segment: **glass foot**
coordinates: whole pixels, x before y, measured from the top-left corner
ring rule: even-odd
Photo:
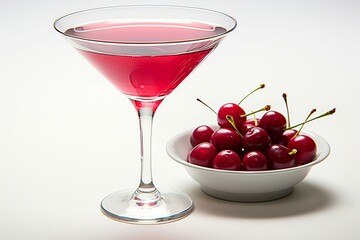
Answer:
[[[101,211],[108,217],[118,221],[137,224],[154,224],[165,223],[175,221],[185,217],[193,210],[193,204],[191,198],[183,193],[174,191],[170,192],[162,192],[155,195],[151,194],[147,196],[140,195],[132,190],[125,191],[121,191],[108,195],[101,203]]]

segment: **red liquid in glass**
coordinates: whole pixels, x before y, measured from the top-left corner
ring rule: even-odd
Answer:
[[[155,110],[165,96],[171,93],[193,70],[218,44],[218,39],[209,39],[209,37],[215,36],[226,32],[224,28],[216,27],[202,23],[132,23],[100,22],[79,27],[67,30],[66,34],[73,36],[80,39],[87,39],[92,41],[85,41],[79,40],[78,50],[95,66],[99,69],[102,74],[116,86],[119,90],[130,98],[138,109],[143,106],[147,106],[151,107]],[[193,41],[200,38],[205,39],[202,41]]]

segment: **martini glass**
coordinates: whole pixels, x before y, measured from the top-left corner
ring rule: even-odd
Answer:
[[[140,158],[141,164],[140,181],[137,189],[120,191],[109,195],[101,203],[101,210],[107,216],[113,219],[130,223],[151,224],[173,221],[187,216],[193,208],[192,200],[185,194],[177,191],[159,192],[153,182],[152,172],[151,145],[153,117],[159,105],[195,68],[205,57],[215,49],[224,37],[236,27],[236,22],[232,17],[220,12],[205,9],[176,6],[120,6],[92,9],[68,14],[56,20],[54,26],[70,43],[122,93],[129,99],[134,106],[138,114],[140,129]]]

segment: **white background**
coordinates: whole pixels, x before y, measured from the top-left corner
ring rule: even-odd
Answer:
[[[260,0],[250,1],[198,1],[194,0],[172,1],[117,1],[113,0],[9,1],[1,0],[0,9],[0,239],[7,240],[51,240],[181,239],[360,239],[359,216],[360,209],[359,140],[359,86],[357,82],[360,78],[360,2],[355,0],[275,1]],[[239,25],[204,63],[164,101],[157,111],[154,126],[154,181],[160,189],[172,188],[185,192],[193,198],[195,209],[187,218],[173,223],[155,226],[137,226],[112,221],[101,214],[98,204],[106,195],[123,188],[136,188],[139,176],[139,148],[137,115],[129,101],[104,79],[53,29],[52,24],[55,19],[67,13],[88,8],[137,3],[159,3],[187,5],[209,8],[225,12],[236,18]],[[201,192],[199,185],[190,178],[182,167],[170,159],[165,152],[165,145],[169,138],[180,131],[202,124],[214,124],[217,118],[195,99],[200,98],[216,109],[226,102],[236,102],[261,83],[266,83],[266,88],[247,99],[243,106],[248,112],[270,103],[274,109],[286,113],[281,94],[285,91],[288,95],[293,123],[302,121],[311,109],[316,108],[320,114],[336,106],[338,113],[307,125],[306,129],[317,132],[328,141],[332,149],[330,157],[312,169],[309,175],[289,197],[277,201],[251,204],[227,202],[211,198]]]

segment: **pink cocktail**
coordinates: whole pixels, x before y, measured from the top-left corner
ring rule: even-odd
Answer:
[[[73,13],[56,20],[54,25],[56,30],[63,34],[76,49],[87,59],[121,92],[129,98],[138,112],[139,117],[141,146],[141,170],[140,183],[136,191],[122,191],[111,194],[102,201],[101,206],[103,213],[114,219],[134,223],[153,223],[171,221],[181,218],[189,214],[193,206],[191,199],[185,194],[177,192],[159,192],[153,183],[151,169],[151,137],[153,116],[157,108],[164,98],[173,91],[220,42],[226,35],[236,27],[236,21],[228,15],[218,12],[204,9],[170,6],[124,6],[95,9]]]

